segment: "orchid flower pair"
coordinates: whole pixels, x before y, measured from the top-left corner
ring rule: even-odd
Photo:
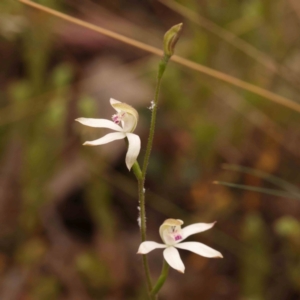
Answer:
[[[127,138],[128,142],[128,148],[125,161],[126,165],[129,170],[131,169],[139,154],[141,146],[141,142],[139,136],[132,133],[135,129],[137,125],[138,119],[138,112],[134,108],[127,104],[116,100],[111,97],[110,102],[111,106],[115,109],[117,113],[112,116],[112,121],[104,119],[81,118],[75,119],[80,123],[87,126],[91,127],[102,128],[106,128],[111,129],[117,132],[109,133],[101,138],[93,141],[88,141],[83,144],[85,145],[94,146],[106,144],[116,140]]]
[[[184,273],[185,268],[178,251],[176,248],[181,249],[188,250],[202,256],[210,258],[217,257],[221,258],[223,257],[221,253],[199,242],[188,242],[180,243],[185,239],[191,235],[205,231],[213,227],[215,223],[199,223],[193,224],[181,229],[183,222],[182,220],[174,219],[167,219],[160,227],[159,232],[164,244],[157,243],[152,241],[148,241],[142,242],[138,250],[138,254],[146,254],[155,249],[161,248],[165,249],[163,253],[164,258],[169,265],[180,272]],[[110,103],[117,113],[112,116],[112,121],[104,119],[78,118],[77,121],[84,125],[99,128],[108,128],[117,132],[109,133],[101,138],[93,141],[88,141],[83,144],[93,146],[105,144],[120,139],[127,138],[128,142],[128,149],[125,160],[127,168],[130,170],[135,162],[140,151],[141,143],[139,136],[132,133],[136,128],[138,120],[138,113],[134,108],[127,104],[111,98]]]

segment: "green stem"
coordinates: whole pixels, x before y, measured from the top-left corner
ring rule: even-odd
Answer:
[[[144,185],[144,181],[143,179],[141,170],[139,165],[137,161],[136,161],[133,166],[132,168],[138,182],[138,191],[140,210],[140,226],[141,240],[143,243],[146,239],[146,221],[145,202]],[[153,287],[150,272],[147,256],[146,255],[142,255],[143,265],[147,283],[149,293],[150,293]],[[153,298],[150,295],[151,299]]]
[[[139,165],[137,161],[133,164],[132,169],[135,175],[138,182],[141,180],[142,180],[142,173]]]
[[[170,56],[165,55],[160,62],[159,67],[156,86],[153,106],[151,120],[149,135],[144,159],[142,171],[137,161],[134,164],[132,168],[135,175],[138,181],[138,190],[140,209],[140,215],[141,225],[140,223],[141,240],[143,243],[146,239],[146,222],[145,199],[145,179],[151,151],[152,147],[155,129],[156,117],[159,92],[161,84],[161,80],[169,60]],[[143,264],[146,277],[149,294],[151,300],[156,298],[156,294],[163,284],[165,279],[162,281],[156,293],[152,294],[153,288],[149,267],[147,256],[143,254]]]
[[[150,294],[150,296],[154,296],[157,295],[157,294],[163,285],[168,275],[169,266],[167,262],[164,259],[161,274],[156,283]]]
[[[153,106],[151,120],[149,135],[143,164],[142,173],[143,177],[143,181],[146,181],[145,180],[147,169],[149,162],[150,155],[152,148],[153,140],[154,136],[156,119],[158,103],[158,98],[161,84],[161,80],[168,63],[170,57],[165,55],[164,56],[160,62],[159,67],[157,78],[157,81]]]

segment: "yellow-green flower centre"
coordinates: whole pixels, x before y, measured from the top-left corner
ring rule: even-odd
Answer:
[[[160,234],[162,239],[166,245],[172,245],[176,244],[182,240],[183,238],[181,231],[181,225],[184,223],[180,220],[170,219],[168,219],[161,225],[160,230]]]

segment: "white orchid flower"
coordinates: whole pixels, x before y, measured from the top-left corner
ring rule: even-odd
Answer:
[[[182,229],[180,228],[184,221],[177,219],[167,219],[160,227],[159,232],[164,244],[157,243],[152,241],[148,241],[142,242],[138,250],[138,254],[146,254],[155,249],[161,248],[165,248],[163,254],[164,258],[169,265],[173,268],[182,273],[184,273],[185,267],[176,248],[188,250],[202,256],[210,258],[216,257],[223,258],[221,253],[201,243],[197,242],[188,242],[180,243],[189,236],[193,234],[199,233],[207,230],[213,227],[215,223],[198,223],[190,225]]]
[[[81,118],[75,119],[80,123],[87,126],[99,128],[108,128],[116,131],[116,132],[108,134],[99,139],[92,141],[88,141],[83,144],[84,145],[94,146],[101,145],[117,140],[125,138],[129,139],[128,140],[128,149],[125,160],[127,168],[130,170],[136,160],[141,148],[141,143],[140,139],[138,135],[132,133],[135,129],[137,125],[138,119],[138,112],[134,108],[127,104],[116,100],[111,98],[110,103],[117,113],[112,116],[112,121],[104,119]],[[119,125],[121,122],[121,126]]]

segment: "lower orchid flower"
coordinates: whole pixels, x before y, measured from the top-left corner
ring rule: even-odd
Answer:
[[[202,256],[210,258],[216,257],[223,258],[221,253],[201,243],[197,242],[188,242],[180,243],[189,236],[193,234],[199,233],[207,230],[213,227],[215,223],[198,223],[190,225],[181,229],[181,225],[183,224],[183,221],[178,219],[167,219],[160,227],[159,232],[164,244],[157,243],[152,241],[146,241],[141,243],[138,250],[138,254],[146,254],[150,252],[155,249],[161,248],[165,248],[163,254],[164,258],[169,265],[173,268],[182,273],[184,273],[185,267],[176,248],[181,249],[188,250]]]
[[[99,139],[92,141],[88,141],[83,144],[85,145],[94,146],[101,145],[117,140],[125,138],[129,139],[128,140],[128,149],[125,160],[127,168],[130,170],[135,162],[140,151],[141,146],[141,142],[139,136],[132,133],[135,129],[138,121],[138,112],[134,108],[127,104],[116,100],[111,98],[110,103],[117,113],[112,116],[112,121],[103,119],[79,118],[75,120],[84,125],[92,127],[101,128],[108,128],[116,131],[116,132],[108,134]]]

